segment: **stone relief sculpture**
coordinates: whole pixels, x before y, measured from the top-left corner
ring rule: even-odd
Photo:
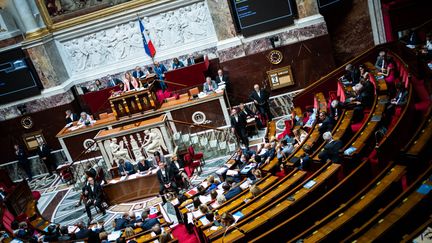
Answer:
[[[115,63],[119,61],[134,58],[138,58],[145,55],[139,26],[137,21],[132,21],[70,40],[61,43],[64,51],[70,63],[71,70],[76,73]],[[188,6],[151,16],[147,16],[143,18],[143,22],[148,33],[155,45],[158,51],[174,48],[178,48],[179,45],[188,43],[207,38],[216,36],[213,26],[209,11],[204,2],[199,2]]]
[[[152,128],[152,129],[144,131],[144,142],[142,146],[141,146],[147,155],[152,154],[156,151],[160,151],[162,147],[163,150],[167,150],[167,148],[164,140],[160,130],[155,128]]]
[[[113,162],[118,160],[120,159],[124,159],[132,162],[133,161],[130,157],[127,148],[124,148],[124,141],[120,141],[117,145],[117,140],[116,138],[112,138],[110,143],[107,149],[108,150],[107,153],[109,157],[110,155],[110,160]]]

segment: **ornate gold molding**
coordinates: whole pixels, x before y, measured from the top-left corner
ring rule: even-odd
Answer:
[[[161,0],[132,0],[128,2],[120,4],[93,12],[55,23],[52,20],[44,3],[44,0],[36,0],[36,2],[42,17],[49,31],[53,32],[71,27],[88,22],[102,18],[125,11],[133,9],[137,7],[149,4],[160,1]]]
[[[26,41],[38,39],[43,37],[51,33],[50,32],[47,28],[42,28],[33,32],[27,33],[26,32],[25,37]]]

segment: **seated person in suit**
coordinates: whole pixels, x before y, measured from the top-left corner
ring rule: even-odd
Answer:
[[[195,59],[193,55],[191,54],[189,55],[188,56],[188,57],[186,61],[187,62],[187,66],[190,66],[195,64]]]
[[[178,58],[174,58],[173,60],[172,67],[173,70],[178,69],[184,67],[184,66],[183,62],[179,61],[179,60]]]
[[[188,176],[187,175],[184,168],[184,164],[183,161],[178,158],[177,155],[173,155],[169,164],[170,169],[174,172],[176,180],[184,182],[183,183],[185,188],[187,188],[192,185],[191,184],[191,183]]]
[[[122,83],[122,81],[121,80],[117,78],[112,75],[108,75],[108,78],[107,87],[113,87]]]
[[[148,213],[147,211],[143,211],[141,215],[141,221],[134,224],[138,227],[141,227],[144,231],[149,230],[154,226],[154,225],[159,224],[159,220],[156,218],[148,218]]]
[[[73,114],[71,110],[66,110],[65,112],[66,116],[65,118],[66,124],[73,123],[71,122],[77,121],[81,118],[76,114],[74,112]]]
[[[391,104],[398,106],[401,106],[407,104],[408,92],[405,88],[404,84],[400,82],[396,84],[396,97],[391,100]]]
[[[279,162],[281,162],[285,159],[294,151],[294,147],[292,143],[288,143],[286,140],[282,140],[276,147],[277,159],[278,157]]]
[[[338,120],[342,112],[342,108],[341,104],[338,100],[334,100],[331,102],[330,111],[330,117],[334,120]]]
[[[370,81],[364,81],[364,82],[366,86],[365,87],[362,83],[355,85],[353,88],[354,93],[355,91],[356,96],[352,98],[350,98],[350,103],[355,105],[354,109],[353,110],[353,115],[352,122],[355,123],[359,122],[363,119],[364,115],[363,111],[364,111],[365,108],[369,108],[373,105],[374,99],[374,88],[372,84],[370,84]]]
[[[94,85],[92,87],[92,91],[98,91],[106,88],[105,85],[103,85],[99,79],[96,79]]]
[[[328,116],[326,112],[323,111],[319,113],[319,121],[320,123],[318,124],[319,128],[318,129],[320,133],[320,134],[324,134],[326,132],[331,132],[331,131],[333,128],[334,124],[334,120],[329,116]]]
[[[341,141],[337,140],[333,140],[331,133],[332,132],[326,132],[323,134],[323,138],[326,143],[326,144],[323,149],[318,155],[319,159],[323,162],[325,162],[328,160],[330,160],[335,163],[340,163],[339,152],[343,145]]]
[[[175,177],[174,173],[170,169],[164,162],[160,162],[159,165],[159,170],[157,171],[157,175],[160,185],[160,194],[163,195],[165,191],[170,190],[174,190],[176,193],[178,190],[177,186],[175,182]]]
[[[85,207],[87,215],[89,219],[89,225],[92,220],[91,210],[90,206],[95,205],[102,213],[104,216],[106,213],[105,209],[102,205],[103,196],[102,188],[99,184],[94,181],[94,178],[90,177],[88,179],[88,185],[86,185],[86,190],[88,195],[86,204],[85,202]]]
[[[140,78],[145,76],[147,74],[143,71],[142,70],[140,66],[136,66],[134,71],[132,72],[132,76],[136,79],[140,79]]]
[[[310,159],[311,147],[307,144],[303,146],[303,148],[304,154],[300,157],[298,167],[298,169],[303,170],[308,168],[312,161],[311,157]]]
[[[121,175],[124,176],[135,174],[135,170],[134,167],[131,162],[127,161],[126,161],[123,159],[119,159],[119,168],[118,168]]]
[[[343,78],[344,80],[348,80],[352,85],[359,83],[360,79],[360,73],[359,69],[355,67],[351,64],[347,64],[345,68],[346,73],[345,74]]]
[[[117,218],[114,221],[115,225],[114,230],[120,230],[124,229],[130,225],[129,214],[125,212],[124,212],[122,216],[123,217]]]
[[[138,172],[144,172],[150,170],[154,168],[152,162],[149,161],[142,157],[138,159],[140,160],[139,161],[137,165],[138,167]]]
[[[229,200],[242,192],[242,189],[238,186],[232,187],[227,183],[225,182],[222,186],[222,187],[224,191],[224,195],[227,201],[228,200]]]
[[[79,128],[86,126],[89,126],[97,122],[89,115],[85,112],[81,112],[80,116],[80,120],[79,118],[77,125]]]
[[[210,77],[206,77],[206,80],[204,84],[203,85],[203,92],[208,93],[215,92],[218,87],[218,86],[214,80],[210,80],[212,79]]]
[[[376,61],[375,66],[378,70],[379,71],[383,71],[386,67],[386,52],[384,51],[380,51]]]
[[[219,85],[224,84],[228,85],[229,83],[229,77],[225,74],[224,73],[222,69],[219,69],[217,72],[218,74],[215,79],[216,83]]]

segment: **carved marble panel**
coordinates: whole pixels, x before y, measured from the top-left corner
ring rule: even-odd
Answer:
[[[39,99],[28,102],[21,103],[20,105],[25,105],[28,113],[33,113],[51,108],[71,103],[75,99],[71,91],[69,91],[64,93],[47,97],[43,97]],[[5,106],[0,108],[0,121],[11,119],[21,116],[20,112],[17,108],[17,104],[13,106]]]
[[[224,0],[209,0],[207,1],[217,36],[219,41],[231,38],[236,36],[236,32],[231,14],[228,5],[228,1]]]
[[[138,21],[135,19],[125,23],[119,24],[112,28],[103,29],[80,37],[59,43],[69,62],[69,67],[73,73],[81,72],[103,67],[103,66],[142,57],[149,59],[145,54]],[[215,37],[215,32],[208,8],[204,2],[199,2],[190,5],[158,14],[149,16],[142,18],[143,23],[150,38],[155,46],[157,53],[173,51],[177,51],[178,47]]]

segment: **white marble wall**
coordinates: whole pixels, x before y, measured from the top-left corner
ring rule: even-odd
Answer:
[[[79,82],[86,77],[99,77],[105,74],[127,69],[139,65],[147,64],[152,61],[144,52],[140,29],[136,14],[131,12],[123,21],[117,21],[115,25],[97,26],[88,26],[75,31],[74,35],[67,33],[61,34],[55,38],[71,77]],[[177,1],[176,8],[157,13],[145,11],[140,15],[149,36],[156,48],[155,60],[163,60],[197,51],[216,45],[217,39],[207,4],[203,1],[186,1]]]

